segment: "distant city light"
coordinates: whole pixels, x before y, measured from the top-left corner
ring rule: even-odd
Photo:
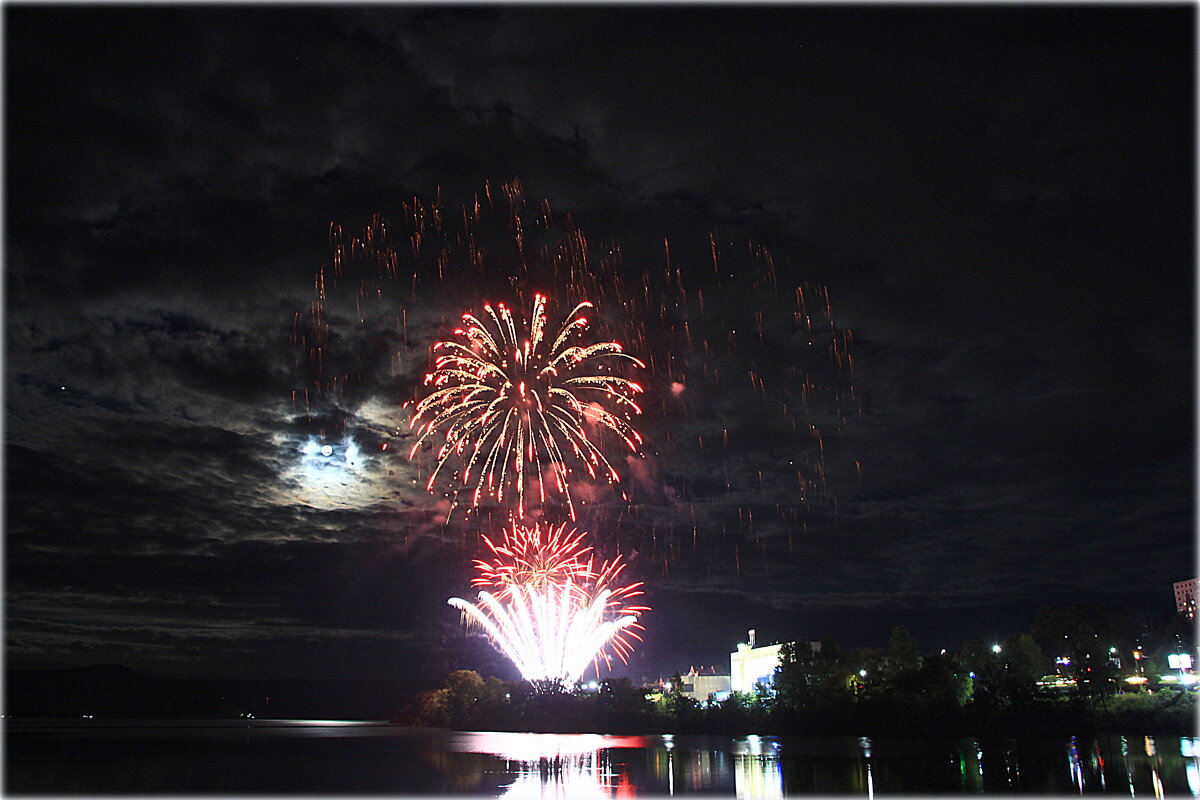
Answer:
[[[998,654],[1000,653],[1002,649],[1000,645],[995,643],[992,647],[992,649],[993,653]]]
[[[1076,686],[1077,682],[1075,679],[1061,675],[1045,675],[1042,679],[1037,681],[1035,685],[1042,686],[1051,686],[1059,688],[1066,687]]]

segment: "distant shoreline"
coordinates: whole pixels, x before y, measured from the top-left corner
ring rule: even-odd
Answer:
[[[707,736],[791,738],[856,737],[865,736],[943,738],[1051,737],[1101,734],[1200,737],[1195,717],[1182,711],[1143,726],[1097,714],[1086,718],[1046,720],[1031,719],[1005,720],[998,718],[976,719],[971,727],[964,727],[959,720],[938,725],[932,721],[911,721],[903,727],[890,720],[851,725],[848,721],[831,722],[824,727],[800,727],[784,729],[773,726],[751,730],[714,727],[692,727],[670,730],[634,726],[605,729],[558,726],[484,726],[468,728],[422,726],[380,719],[278,719],[138,718],[4,717],[5,733],[116,731],[187,730],[281,730],[324,729],[331,736],[340,728],[349,733],[366,729],[382,729],[419,737],[453,733],[489,732],[546,735],[650,736]]]

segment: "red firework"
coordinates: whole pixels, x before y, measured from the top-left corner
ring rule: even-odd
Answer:
[[[621,476],[592,438],[603,432],[614,435],[635,453],[643,440],[630,422],[642,410],[633,399],[644,390],[639,384],[616,373],[622,361],[643,368],[642,361],[625,353],[618,342],[579,343],[590,324],[581,312],[593,306],[588,302],[579,302],[551,341],[546,336],[546,297],[537,294],[528,324],[518,336],[518,322],[507,306],[484,304],[486,322],[471,314],[463,314],[464,327],[455,330],[456,340],[435,343],[434,369],[424,379],[434,390],[417,403],[410,425],[420,433],[409,457],[438,432],[445,436],[426,488],[431,491],[447,462],[461,463],[460,488],[474,484],[470,504],[477,507],[484,496],[503,503],[506,495],[516,492],[518,518],[525,517],[527,489],[536,482],[538,503],[547,502],[547,483],[564,497],[571,519],[576,519],[569,485],[579,474],[617,484]]]

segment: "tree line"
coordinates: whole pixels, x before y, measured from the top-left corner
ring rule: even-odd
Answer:
[[[831,640],[812,650],[806,643],[784,645],[772,684],[758,685],[754,691],[701,702],[683,694],[681,675],[673,675],[668,689],[650,690],[622,677],[600,680],[595,690],[554,681],[506,681],[467,670],[451,672],[442,688],[421,693],[401,716],[405,723],[439,727],[558,732],[656,733],[667,732],[728,733],[974,733],[999,730],[1070,731],[1093,729],[1190,733],[1194,728],[1195,692],[1184,689],[1154,690],[1124,682],[1127,676],[1141,673],[1152,679],[1169,672],[1165,656],[1176,651],[1194,652],[1193,628],[1180,618],[1136,633],[1122,612],[1072,607],[1043,607],[1030,630],[995,643],[970,638],[955,650],[924,654],[904,626],[894,627],[886,650],[863,648],[844,652]],[[1062,675],[1062,685],[1038,681],[1047,675]]]

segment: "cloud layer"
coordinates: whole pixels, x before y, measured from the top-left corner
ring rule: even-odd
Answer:
[[[1151,611],[1171,604],[1170,583],[1193,576],[1193,362],[1191,8],[777,8],[447,8],[7,8],[6,647],[12,666],[116,661],[155,671],[386,676],[500,661],[464,634],[444,598],[464,592],[478,527],[443,524],[446,503],[421,491],[420,465],[407,461],[407,410],[432,342],[469,305],[510,285],[505,258],[490,256],[487,282],[379,283],[366,269],[328,288],[329,376],[347,369],[341,395],[318,400],[311,357],[294,339],[307,329],[319,273],[332,274],[331,224],[352,235],[379,213],[400,232],[416,198],[455,214],[519,176],[531,219],[544,197],[557,215],[554,229],[529,235],[551,246],[568,238],[565,211],[585,233],[590,264],[612,263],[626,282],[613,296],[671,300],[661,315],[609,303],[603,321],[654,356],[645,458],[628,465],[633,506],[600,497],[584,521],[606,547],[622,549],[648,587],[647,642],[628,669],[635,675],[717,661],[750,626],[764,639],[831,637],[847,645],[882,644],[891,624],[908,624],[924,647],[1024,629],[1038,605],[1097,599]],[[855,369],[812,355],[792,291],[803,284],[815,317],[826,284],[837,331],[850,334]],[[502,210],[473,229],[507,237]],[[770,288],[762,256],[743,244],[750,238],[771,248]],[[362,287],[386,289],[364,305]]]

